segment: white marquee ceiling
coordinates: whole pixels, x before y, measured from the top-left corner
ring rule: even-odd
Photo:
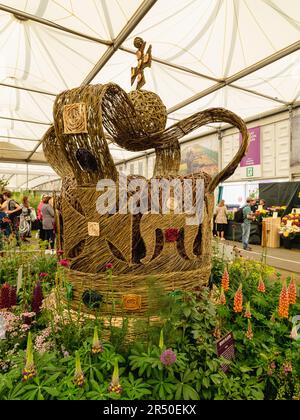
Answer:
[[[52,106],[56,95],[63,90],[78,86],[84,82],[99,83],[115,82],[126,90],[130,90],[130,67],[136,63],[133,44],[134,36],[140,36],[153,46],[154,63],[151,70],[146,70],[146,90],[153,90],[161,96],[169,111],[168,125],[207,107],[223,106],[247,118],[281,107],[295,104],[300,98],[300,0],[85,0],[8,0],[0,3],[0,175],[10,176],[7,166],[12,161],[15,172],[24,173],[24,164],[40,164],[45,163],[39,140],[52,122]],[[112,145],[110,150],[116,161],[123,160],[133,155]],[[41,175],[48,171],[46,176],[54,176],[50,169],[43,167]],[[30,176],[36,176],[36,182],[40,183],[34,172],[34,165],[30,167]]]

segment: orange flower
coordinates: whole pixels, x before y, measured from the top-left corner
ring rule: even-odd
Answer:
[[[242,285],[241,283],[238,289],[235,294],[234,299],[234,311],[235,313],[239,313],[242,312],[243,306],[243,298]]]
[[[250,308],[250,303],[249,301],[246,305],[246,308],[244,316],[245,317],[249,319],[252,317],[251,311]]]
[[[266,290],[264,282],[262,278],[260,278],[257,290],[262,293],[265,293]]]
[[[221,289],[220,299],[220,303],[221,305],[225,305],[226,303],[226,299],[223,287]]]
[[[297,292],[296,284],[294,279],[292,279],[289,285],[288,290],[289,300],[289,304],[296,304]]]
[[[248,319],[248,328],[246,333],[246,337],[250,340],[252,340],[253,336],[253,333],[250,319]]]
[[[229,284],[230,280],[228,271],[226,270],[228,269],[225,269],[223,274],[222,276],[222,280],[221,284],[224,291],[225,292],[227,292],[229,289]]]
[[[289,295],[287,287],[285,282],[284,282],[280,295],[279,300],[279,304],[278,313],[280,317],[284,318],[288,318],[289,314]]]

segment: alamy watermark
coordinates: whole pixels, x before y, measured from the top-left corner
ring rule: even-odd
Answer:
[[[96,188],[101,194],[97,200],[96,205],[98,213],[102,215],[109,214],[130,214],[134,215],[143,214],[182,214],[186,215],[186,225],[198,225],[202,223],[203,219],[205,186],[203,179],[171,179],[164,178],[147,180],[143,178],[129,178],[120,172],[118,182],[108,179],[103,179],[98,182]]]

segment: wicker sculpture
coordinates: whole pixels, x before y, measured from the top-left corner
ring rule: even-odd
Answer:
[[[70,266],[66,276],[73,287],[73,305],[84,304],[87,310],[98,310],[105,315],[113,313],[117,315],[126,313],[141,317],[152,303],[148,301],[148,282],[157,281],[166,291],[191,290],[207,284],[211,267],[211,239],[214,191],[218,184],[232,175],[246,152],[249,140],[246,125],[238,116],[223,108],[213,108],[196,114],[166,129],[166,109],[159,97],[151,92],[140,90],[128,94],[115,84],[85,86],[64,92],[57,97],[54,107],[54,127],[47,131],[44,140],[45,154],[50,164],[63,177],[63,189],[61,199],[65,258],[70,259]],[[194,190],[197,179],[203,179],[205,189],[203,222],[192,226],[186,224],[186,214],[174,214],[174,209],[170,208],[170,214],[164,214],[159,210],[158,214],[122,214],[117,207],[115,214],[100,215],[96,208],[96,203],[102,193],[96,190],[96,182],[102,178],[118,179],[118,174],[105,139],[104,128],[110,135],[113,142],[130,151],[142,151],[155,148],[156,160],[153,178],[176,179],[183,183],[185,179],[191,179]],[[236,126],[242,134],[240,149],[229,165],[213,178],[202,172],[185,177],[179,177],[180,153],[179,139],[205,124],[222,121]],[[106,267],[108,263],[113,264],[113,276],[107,276]],[[128,181],[139,177],[130,176]]]

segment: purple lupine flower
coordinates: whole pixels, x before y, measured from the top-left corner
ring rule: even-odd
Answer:
[[[2,287],[0,293],[0,308],[3,309],[10,309],[11,305],[10,304],[10,292],[11,288],[9,284],[7,283],[5,283]]]
[[[43,293],[42,288],[40,282],[37,282],[37,283],[34,289],[32,303],[32,311],[33,311],[37,314],[41,313],[41,309],[43,301]]]
[[[17,305],[17,288],[15,287],[11,287],[10,290],[10,307],[13,307]]]
[[[166,366],[170,366],[175,363],[177,358],[175,353],[171,350],[173,349],[168,349],[163,352],[162,353],[160,357],[160,361]]]

